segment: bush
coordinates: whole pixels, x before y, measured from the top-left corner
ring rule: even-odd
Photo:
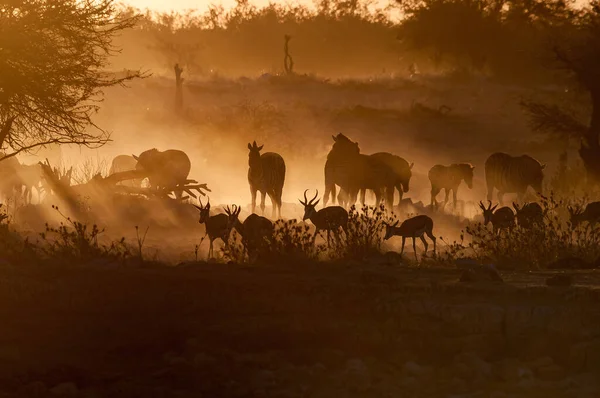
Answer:
[[[586,261],[595,261],[600,255],[600,230],[588,225],[579,225],[576,229],[567,218],[568,213],[566,209],[572,202],[558,199],[552,194],[548,197],[542,196],[540,202],[546,216],[543,224],[535,226],[531,229],[525,229],[518,226],[511,231],[504,231],[497,235],[481,223],[473,223],[461,232],[460,240],[450,244],[446,252],[436,257],[438,261],[448,263],[464,257],[474,258],[482,262],[492,262],[500,268],[536,269],[545,268],[553,262],[570,257],[579,258]],[[471,238],[465,243],[465,233]]]

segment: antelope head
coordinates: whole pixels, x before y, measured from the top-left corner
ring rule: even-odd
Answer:
[[[389,224],[386,222],[383,223],[385,227],[385,235],[384,240],[387,240],[394,236],[394,231],[399,222],[399,220],[398,220],[393,224]]]
[[[492,216],[494,212],[494,211],[498,206],[498,204],[492,207],[492,203],[488,199],[488,205],[487,209],[481,200],[479,203],[479,205],[483,212],[484,218],[484,225],[486,225],[491,222]]]
[[[208,201],[206,205],[203,205],[201,199],[199,201],[199,206],[194,204],[192,205],[195,207],[199,210],[200,214],[199,221],[200,224],[204,223],[208,220],[210,211],[210,199],[208,196]]]
[[[299,199],[299,202],[304,206],[305,212],[303,217],[303,221],[305,221],[317,213],[316,212],[315,207],[320,201],[320,199],[316,200],[318,196],[318,190],[316,190],[316,193],[314,197],[309,201],[308,200],[306,194],[308,190],[307,188],[304,193],[304,201],[303,201]]]
[[[227,228],[230,230],[235,226],[238,221],[238,218],[242,208],[234,204],[231,209],[228,205],[225,209],[225,212],[228,216],[228,224]]]

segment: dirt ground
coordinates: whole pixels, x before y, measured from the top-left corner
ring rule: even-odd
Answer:
[[[20,266],[0,265],[0,397],[80,396],[85,397],[382,397],[597,397],[600,392],[597,377],[600,361],[600,310],[598,306],[600,273],[586,272],[575,274],[575,285],[569,288],[549,288],[543,285],[548,273],[504,273],[505,284],[458,284],[459,270],[370,266],[327,265],[298,267],[245,267],[221,264],[141,267],[98,266],[66,264],[58,266]]]

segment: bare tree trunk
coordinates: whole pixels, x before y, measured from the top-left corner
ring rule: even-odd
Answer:
[[[182,87],[184,79],[181,77],[183,70],[179,65],[180,64],[175,64],[174,68],[175,72],[176,80],[176,90],[175,107],[177,111],[181,111],[183,107],[183,96]]]

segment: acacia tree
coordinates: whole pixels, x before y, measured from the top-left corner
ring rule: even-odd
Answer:
[[[0,6],[0,149],[10,148],[12,152],[3,155],[0,160],[37,147],[50,144],[76,144],[92,147],[102,146],[110,140],[110,134],[94,123],[91,117],[98,111],[104,88],[121,85],[130,80],[142,76],[139,71],[130,72],[125,76],[117,76],[107,71],[109,58],[118,51],[112,44],[112,39],[121,31],[135,25],[138,16],[121,14],[112,0],[7,0]]]

